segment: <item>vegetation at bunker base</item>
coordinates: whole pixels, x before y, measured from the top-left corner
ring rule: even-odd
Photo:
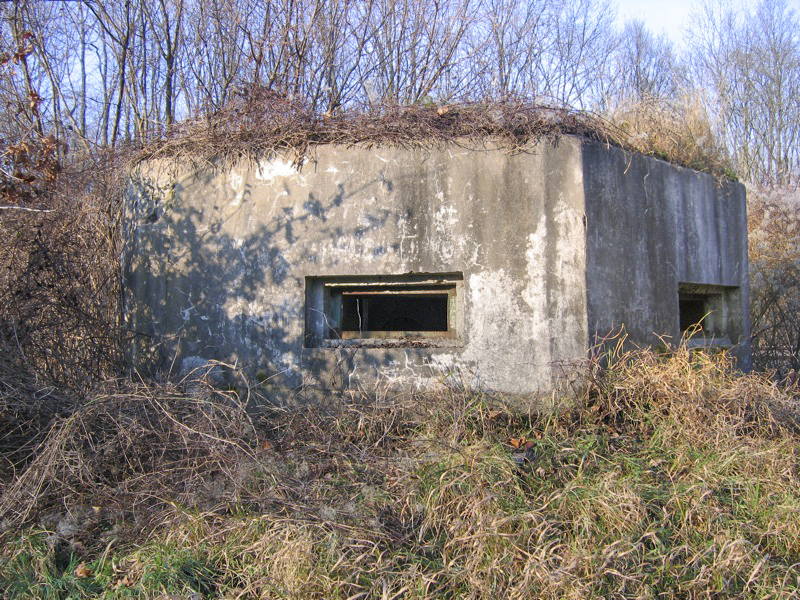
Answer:
[[[588,393],[572,398],[559,410],[525,414],[506,407],[502,399],[452,386],[433,394],[348,396],[318,411],[268,410],[251,419],[244,404],[257,398],[258,386],[242,386],[238,394],[195,385],[188,396],[179,387],[121,383],[98,394],[53,427],[24,472],[2,489],[3,537],[0,588],[6,597],[163,597],[195,593],[208,598],[529,597],[676,597],[725,596],[786,597],[800,590],[800,482],[797,471],[800,425],[796,390],[785,391],[763,376],[735,374],[724,355],[710,356],[681,348],[667,356],[648,351],[614,355],[610,369],[592,379]]]

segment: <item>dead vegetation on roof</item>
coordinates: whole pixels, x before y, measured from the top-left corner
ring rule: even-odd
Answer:
[[[638,110],[634,120],[628,111],[618,121],[583,111],[523,102],[395,105],[373,112],[348,112],[320,115],[273,92],[266,90],[249,92],[213,115],[183,123],[164,138],[148,146],[140,155],[141,159],[164,157],[186,157],[195,159],[255,157],[288,152],[301,158],[312,145],[321,144],[364,145],[390,145],[414,147],[432,147],[444,144],[478,145],[490,141],[514,151],[525,150],[541,140],[555,141],[563,134],[572,134],[667,160],[676,164],[722,176],[729,176],[732,171],[722,150],[697,139],[697,146],[692,144],[697,124],[679,117],[680,111],[674,107],[653,103]]]

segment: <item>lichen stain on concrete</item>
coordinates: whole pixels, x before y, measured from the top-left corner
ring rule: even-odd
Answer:
[[[258,162],[254,174],[256,180],[267,183],[271,183],[275,178],[283,178],[290,177],[300,174],[299,170],[292,161],[284,160],[276,158],[270,159],[263,159]],[[302,181],[302,177],[297,180]]]
[[[415,223],[409,227],[408,221],[405,217],[401,217],[398,221],[398,225],[400,232],[398,241],[399,245],[399,257],[401,265],[405,268],[405,260],[409,255],[416,256],[417,241],[418,236],[417,229],[417,224]]]
[[[456,253],[455,246],[458,245],[462,251],[467,242],[463,236],[459,236],[457,240],[454,239],[454,235],[455,227],[458,222],[458,209],[454,206],[445,204],[442,192],[437,192],[437,199],[441,205],[433,215],[433,231],[435,235],[431,237],[430,241],[433,250],[436,254],[439,260],[445,262],[452,262]]]
[[[535,231],[528,236],[528,246],[526,250],[526,281],[521,296],[528,308],[529,336],[530,347],[536,356],[536,360],[541,364],[546,364],[551,359],[548,347],[550,325],[548,317],[548,290],[550,276],[546,253],[548,244],[546,215],[541,215]]]
[[[431,365],[433,372],[446,374],[456,367],[457,362],[455,356],[451,353],[438,353],[430,355],[426,360],[426,363]]]
[[[583,334],[568,336],[564,336],[559,332],[568,331],[582,332],[586,330],[587,314],[585,295],[583,291],[585,284],[585,266],[586,262],[582,212],[571,207],[562,198],[555,204],[553,220],[559,233],[555,236],[556,242],[556,272],[558,279],[557,289],[566,291],[558,300],[549,304],[556,308],[550,332],[549,345],[554,356],[564,356],[573,355],[586,345],[588,341]]]
[[[298,313],[296,303],[292,301],[290,294],[275,295],[269,300],[256,300],[244,303],[238,302],[226,308],[231,329],[237,332],[237,338],[243,346],[241,354],[245,356],[257,356],[259,360],[265,360],[274,365],[286,376],[296,379],[303,376],[299,368],[301,360],[294,346],[289,342],[302,334],[302,329],[298,327],[298,322],[302,322],[302,315]]]
[[[557,228],[558,233],[556,239],[562,242],[557,244],[557,254],[558,272],[566,285],[581,285],[581,269],[585,267],[585,247],[583,241],[583,213],[571,207],[563,199],[559,199],[554,208],[553,221]]]
[[[534,364],[544,364],[548,359],[539,354],[538,340],[532,336],[538,326],[527,319],[518,300],[520,283],[502,269],[494,271],[472,274],[468,280],[470,337],[471,342],[467,346],[462,360],[471,363],[489,387],[495,387],[501,380],[512,394],[530,387]]]
[[[547,299],[546,283],[547,279],[547,264],[545,252],[547,245],[547,237],[546,216],[542,215],[537,223],[536,230],[529,234],[526,252],[527,276],[527,284],[521,296],[533,312],[534,318],[546,315]]]
[[[229,177],[229,184],[233,192],[233,197],[228,205],[235,207],[240,205],[244,194],[244,179],[243,175],[235,170],[231,170]]]
[[[407,349],[401,355],[388,360],[382,364],[372,366],[370,379],[379,382],[388,389],[403,387],[408,388],[410,383],[412,389],[429,391],[445,384],[445,378],[453,374],[452,355],[448,355],[441,361],[435,360],[441,355],[434,355],[420,361],[419,356],[411,355]],[[356,376],[356,371],[352,370],[351,377]]]

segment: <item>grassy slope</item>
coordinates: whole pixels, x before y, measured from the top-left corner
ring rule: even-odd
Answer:
[[[456,389],[423,395],[346,400],[320,413],[272,411],[251,422],[236,396],[205,392],[187,396],[176,389],[126,385],[107,390],[52,430],[47,442],[23,474],[3,488],[0,502],[6,524],[0,569],[0,590],[7,597],[180,597],[243,598],[584,597],[727,596],[786,597],[800,590],[800,491],[796,400],[761,376],[738,377],[721,356],[690,355],[684,348],[665,358],[649,352],[618,357],[609,371],[592,383],[590,392],[559,413],[525,415],[506,409],[500,399]]]

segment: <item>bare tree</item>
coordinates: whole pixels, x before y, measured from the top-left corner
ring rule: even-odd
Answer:
[[[539,69],[539,76],[543,96],[559,104],[586,109],[597,101],[604,71],[613,51],[615,40],[613,25],[616,13],[608,0],[557,0],[557,17],[554,21],[552,35],[553,43],[549,45]]]
[[[179,88],[176,82],[178,65],[184,46],[183,42],[184,0],[158,0],[154,2],[143,2],[142,6],[146,21],[152,31],[152,36],[155,40],[159,58],[163,63],[163,84],[159,81],[157,86],[164,103],[163,108],[163,121],[168,126],[175,122],[175,116],[176,104]]]
[[[605,110],[611,110],[620,105],[645,102],[652,100],[676,100],[681,94],[681,67],[675,55],[672,44],[665,35],[656,36],[647,29],[643,21],[634,19],[626,23],[619,37],[617,45],[609,62],[607,80],[604,86],[602,105]]]
[[[458,68],[457,61],[465,56],[460,51],[473,20],[472,0],[428,0],[421,2],[413,0],[376,0],[369,15],[370,31],[370,44],[365,56],[366,68],[360,83],[369,104],[412,104],[433,96],[448,72]]]
[[[748,190],[748,212],[752,326],[753,336],[752,342],[755,366],[760,369],[776,369],[784,376],[789,368],[800,372],[800,190],[783,188],[767,190],[751,186]]]
[[[220,110],[236,93],[246,95],[254,88],[271,90],[321,115],[347,108],[434,101],[524,98],[581,108],[613,108],[614,102],[681,96],[682,69],[668,40],[649,33],[641,22],[630,22],[619,35],[613,27],[614,10],[607,0],[122,0],[114,2],[57,3],[29,0],[0,6],[4,45],[30,44],[33,51],[20,58],[0,92],[7,101],[36,98],[38,111],[27,114],[37,131],[84,145],[116,146],[123,139],[145,140],[185,117]],[[763,0],[752,14],[706,4],[697,15],[690,34],[692,97],[704,97],[704,110],[714,118],[715,132],[735,154],[745,178],[785,182],[797,177],[800,165],[800,21],[782,0]]]
[[[310,85],[308,94],[312,109],[329,114],[341,107],[361,104],[359,81],[368,75],[363,65],[367,48],[371,43],[374,32],[371,28],[369,19],[374,7],[374,0],[330,0],[321,4],[314,32],[313,48],[311,54],[311,70]]]
[[[539,84],[536,77],[537,70],[552,42],[551,35],[554,17],[551,0],[530,0],[522,3],[517,0],[488,0],[482,12],[482,17],[476,24],[471,35],[475,59],[474,66],[478,77],[477,96],[481,98],[510,99],[537,95]]]
[[[484,98],[532,98],[561,105],[588,107],[596,103],[603,80],[603,73],[611,55],[615,39],[613,27],[614,11],[609,3],[601,0],[488,0],[470,36],[473,44],[479,94]]]
[[[800,41],[800,18],[783,0],[762,0],[753,13],[738,12],[718,4],[706,4],[697,15],[689,36],[692,72],[696,82],[706,92],[708,110],[714,116],[716,130],[736,157],[739,169],[745,179],[766,184],[784,184],[797,180],[800,170]]]
[[[209,0],[205,2],[191,2],[186,8],[186,21],[182,40],[185,57],[178,75],[187,113],[191,115],[214,112],[226,104],[235,85],[243,83],[245,77],[246,47],[245,28],[252,25],[246,11],[246,5],[236,0]]]
[[[103,32],[102,41],[105,50],[103,59],[113,59],[115,70],[107,69],[103,74],[112,82],[106,85],[103,140],[105,145],[115,146],[120,138],[121,128],[127,126],[123,119],[128,111],[126,100],[131,95],[130,90],[131,86],[129,68],[135,44],[135,23],[142,18],[132,0],[125,0],[120,3],[112,3],[108,5],[85,2]],[[108,133],[109,125],[111,129],[110,137]]]

